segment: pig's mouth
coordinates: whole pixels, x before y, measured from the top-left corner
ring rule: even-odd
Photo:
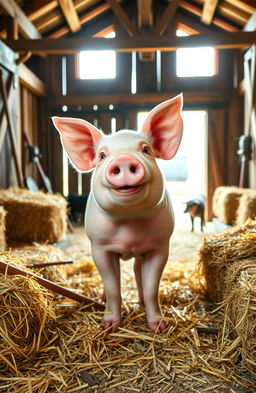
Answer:
[[[132,186],[128,185],[127,185],[120,187],[112,189],[115,191],[115,192],[119,194],[119,193],[124,194],[132,194],[136,192],[141,186],[141,185]]]

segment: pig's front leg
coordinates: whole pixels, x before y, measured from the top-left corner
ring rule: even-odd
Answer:
[[[119,256],[113,253],[95,250],[92,249],[92,253],[93,259],[103,281],[104,287],[104,296],[106,300],[106,304],[104,316],[102,323],[103,329],[109,329],[113,332],[117,330],[120,325],[121,319],[121,301],[120,278],[120,267]]]
[[[163,317],[159,303],[159,284],[161,279],[162,273],[166,263],[168,256],[168,249],[164,254],[160,254],[159,251],[151,251],[143,255],[143,260],[141,264],[141,276],[143,292],[143,298],[147,316],[147,320],[149,328],[154,331],[161,332],[166,329],[167,325],[167,321]]]

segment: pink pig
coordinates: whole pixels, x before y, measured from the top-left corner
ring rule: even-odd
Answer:
[[[91,190],[86,207],[85,227],[92,246],[92,256],[103,281],[106,304],[102,327],[116,332],[121,322],[120,258],[124,260],[135,257],[134,270],[138,291],[139,299],[145,306],[149,329],[162,332],[167,326],[167,322],[163,319],[158,297],[160,279],[168,257],[169,249],[169,241],[174,225],[174,218],[171,202],[165,187],[163,177],[155,159],[160,158],[167,160],[171,159],[176,153],[182,137],[183,125],[181,116],[182,100],[182,94],[156,106],[148,115],[140,132],[128,130],[122,130],[114,134],[105,135],[89,122],[79,119],[60,117],[53,117],[53,122],[60,134],[63,146],[75,168],[79,171],[85,172],[94,169],[91,181]]]

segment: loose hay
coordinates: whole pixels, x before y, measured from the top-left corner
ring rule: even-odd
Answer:
[[[0,205],[0,251],[5,249],[6,244],[5,233],[5,220],[6,212],[2,205],[1,207]]]
[[[62,196],[40,192],[33,192],[23,189],[11,188],[6,190],[0,190],[0,202],[8,213],[6,219],[6,234],[8,242],[13,241],[30,242],[34,241],[55,243],[63,239],[66,232],[66,216],[67,202]]]
[[[26,265],[35,264],[46,262],[54,262],[63,261],[66,259],[65,255],[63,251],[57,247],[50,245],[44,244],[40,244],[35,242],[29,245],[24,244],[14,248],[11,250],[11,254],[14,259],[18,258],[22,262]],[[67,276],[67,270],[66,266],[53,266],[55,265],[36,269],[35,267],[35,273],[41,275],[45,278],[56,283],[62,284],[66,282]]]
[[[248,218],[252,219],[256,218],[256,191],[252,190],[245,192],[241,197],[239,201],[239,204],[236,215],[236,224],[241,224],[245,223]]]
[[[31,277],[15,276],[11,276],[4,274],[0,274],[0,368],[2,372],[8,369],[14,371],[16,375],[20,375],[23,365],[32,359],[38,352],[42,352],[48,345],[52,336],[51,330],[48,325],[55,317],[53,309],[50,306],[50,297],[47,291],[43,288]],[[24,267],[20,261],[16,260],[15,265]],[[8,255],[0,257],[8,261]]]
[[[256,256],[256,220],[248,220],[245,224],[238,225],[220,234],[205,238],[199,250],[199,262],[201,266],[203,276],[205,277],[207,294],[210,300],[215,302],[219,302],[223,301],[223,295],[226,289],[226,277],[227,269],[240,260],[254,256]]]
[[[236,218],[237,210],[239,205],[239,201],[243,194],[249,190],[242,188],[231,186],[233,187],[227,186],[221,186],[217,187],[213,195],[213,200],[212,204],[213,214],[222,222],[226,224],[232,225],[236,223]]]
[[[170,323],[164,334],[157,335],[147,329],[144,309],[138,304],[134,280],[129,276],[126,283],[128,288],[124,295],[123,304],[123,325],[117,332],[108,334],[99,327],[103,315],[98,312],[89,312],[86,308],[56,297],[53,302],[56,320],[50,327],[52,334],[47,345],[40,346],[36,356],[22,362],[17,358],[14,368],[7,363],[0,363],[0,388],[7,393],[55,393],[59,392],[76,393],[84,392],[105,393],[135,392],[148,393],[159,393],[193,391],[201,392],[222,391],[224,385],[234,389],[251,383],[239,376],[239,368],[232,358],[222,356],[219,349],[220,335],[201,333],[197,326],[220,328],[223,322],[222,312],[215,314],[207,312],[209,305],[203,297],[203,290],[199,283],[199,278],[186,260],[167,265],[160,292],[163,303],[163,310]],[[84,274],[74,270],[69,273],[69,279],[82,288],[90,280],[90,286],[97,290],[99,279],[92,263],[78,262],[89,269]],[[98,289],[98,298],[102,294]]]

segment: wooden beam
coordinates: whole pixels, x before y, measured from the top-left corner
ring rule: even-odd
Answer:
[[[7,16],[7,30],[6,28],[7,34],[7,38],[10,39],[17,39],[19,38],[18,29],[18,24],[17,20],[9,16]]]
[[[4,66],[9,72],[15,73],[17,69],[16,60],[17,56],[8,46],[4,44],[4,42],[0,40],[0,65]]]
[[[180,93],[178,90],[173,92],[161,93],[144,93],[132,95],[133,94],[122,94],[84,95],[53,96],[51,104],[53,108],[62,108],[63,104],[69,107],[85,106],[93,106],[94,104],[106,106],[111,104],[116,105],[139,105],[143,106],[157,104],[173,97]],[[229,102],[232,98],[232,95],[230,91],[222,92],[224,91],[206,92],[191,91],[191,92],[184,92],[184,102],[188,103],[207,104],[220,104]]]
[[[152,4],[152,0],[137,0],[138,23],[138,26],[141,27],[151,27],[153,24],[153,17]]]
[[[208,25],[212,23],[213,17],[215,13],[219,0],[205,0],[202,13],[201,20],[204,23]]]
[[[139,36],[139,32],[137,28],[132,22],[129,17],[125,12],[118,2],[115,0],[106,0],[106,1],[111,7],[116,16],[119,20],[121,24],[131,37],[134,37]]]
[[[254,13],[253,13],[249,20],[248,20],[246,24],[243,28],[243,31],[252,31],[256,30],[256,12]]]
[[[186,10],[199,17],[200,18],[202,13],[202,9],[198,6],[194,4],[190,3],[185,0],[181,0],[180,5],[180,7]],[[214,17],[212,21],[212,23],[222,29],[227,31],[232,32],[238,31],[238,29],[230,23],[227,22],[220,18],[216,17]]]
[[[60,39],[48,39],[26,40],[22,39],[16,40],[5,40],[5,43],[15,51],[19,52],[30,51],[34,54],[64,54],[75,53],[81,50],[102,50],[111,49],[119,52],[146,51],[174,51],[179,48],[199,46],[212,46],[218,49],[230,49],[247,47],[256,41],[256,32],[242,32],[230,33],[226,32],[222,33],[200,34],[183,37],[169,36],[171,37],[164,37],[146,36],[127,39],[114,39],[94,38],[85,39],[82,37],[76,37]]]
[[[47,90],[46,86],[29,68],[23,64],[22,63],[19,67],[19,80],[22,85],[26,87],[31,91],[38,96],[46,96],[47,92]]]
[[[30,21],[27,17],[26,15],[16,3],[14,0],[0,0],[0,9],[6,14],[17,20],[19,27],[25,36],[26,38],[37,39],[41,38],[41,35],[36,28]]]
[[[50,13],[56,8],[58,8],[58,1],[56,0],[34,0],[33,2],[28,4],[28,6],[25,5],[24,9],[25,9],[26,14],[29,18],[31,22],[35,22],[37,19],[42,18],[47,13],[49,18],[51,15]]]
[[[171,22],[179,5],[180,1],[181,0],[172,0],[174,1],[170,2],[160,19],[156,25],[153,31],[153,34],[157,36],[159,36],[163,34],[168,26]]]
[[[72,0],[58,0],[59,4],[61,8],[65,18],[69,26],[71,31],[74,33],[80,30],[81,29],[81,25],[76,11]]]
[[[110,8],[110,5],[108,4],[103,4],[98,7],[84,14],[80,15],[80,23],[83,25],[89,22],[106,11]],[[58,38],[62,37],[69,32],[69,30],[67,26],[65,26],[46,36],[49,38],[57,39]]]

